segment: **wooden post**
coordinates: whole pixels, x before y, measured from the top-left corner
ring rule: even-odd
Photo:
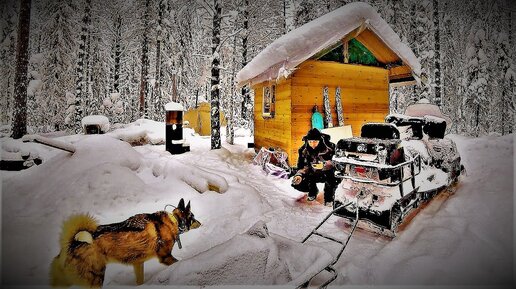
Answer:
[[[349,63],[349,42],[348,40],[344,40],[343,43],[343,51],[344,59],[344,63]]]

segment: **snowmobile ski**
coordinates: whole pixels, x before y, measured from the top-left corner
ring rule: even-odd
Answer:
[[[335,99],[335,103],[337,116],[338,122],[338,126],[344,126],[343,108],[342,106],[341,95],[341,91],[340,87],[338,87],[336,88]]]
[[[328,90],[328,86],[324,86],[323,91],[323,98],[324,110],[326,125],[327,128],[333,127],[333,121],[331,111],[331,107],[330,103]]]

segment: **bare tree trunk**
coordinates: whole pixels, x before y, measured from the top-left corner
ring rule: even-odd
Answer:
[[[121,52],[122,30],[122,19],[120,15],[119,15],[116,22],[116,38],[114,61],[114,68],[113,85],[114,91],[115,93],[119,93],[120,81],[120,72],[121,56],[122,50]]]
[[[163,35],[163,13],[168,10],[166,5],[165,0],[161,0],[159,3],[158,16],[158,22],[156,48],[156,78],[154,90],[155,94],[155,105],[156,103],[155,113],[158,113],[163,107],[161,88],[162,74],[162,62],[161,47]]]
[[[73,127],[76,133],[80,133],[82,130],[81,121],[83,117],[86,94],[87,86],[87,79],[85,71],[86,61],[87,55],[89,52],[86,48],[87,40],[89,32],[90,19],[91,9],[91,0],[85,0],[85,8],[84,15],[82,20],[82,24],[79,48],[78,59],[76,69],[77,76],[76,83],[75,104],[74,102],[75,110]]]
[[[221,7],[219,0],[214,0],[214,4],[212,44],[212,55],[211,78],[211,149],[221,149],[220,128],[220,114],[219,109],[220,89],[219,85],[220,81],[220,46]]]
[[[247,64],[248,42],[248,31],[249,13],[248,8],[249,10],[249,0],[245,0],[244,3],[243,29],[242,46],[242,68]],[[250,101],[249,87],[246,85],[244,85],[241,90],[242,100],[241,109],[241,113],[242,119],[246,119],[247,114],[247,105]],[[285,5],[284,8],[285,10]]]
[[[433,0],[433,13],[434,35],[434,44],[435,44],[434,48],[435,52],[434,56],[435,72],[435,96],[434,101],[437,106],[441,107],[442,103],[441,94],[441,61],[440,57],[441,53],[440,48],[440,32],[439,9],[439,4],[438,0]]]
[[[226,141],[230,144],[234,144],[234,136],[235,114],[235,104],[234,106],[235,100],[234,77],[237,64],[236,63],[236,41],[238,37],[234,36],[233,43],[233,53],[232,64],[231,81],[230,100],[228,104],[229,108],[228,109],[227,123],[226,130]]]
[[[20,8],[18,28],[17,57],[16,61],[15,84],[15,92],[13,112],[12,133],[12,137],[16,139],[20,138],[27,133],[27,109],[26,105],[27,101],[27,89],[28,81],[27,77],[28,65],[28,53],[30,29],[30,22],[31,0],[20,0]]]
[[[141,68],[140,82],[139,105],[139,109],[140,117],[144,118],[147,117],[147,106],[146,99],[148,95],[148,80],[149,58],[148,54],[149,46],[148,40],[150,9],[150,0],[146,0],[146,9],[144,17],[144,27],[145,31],[143,35],[142,49],[141,62],[142,67]]]

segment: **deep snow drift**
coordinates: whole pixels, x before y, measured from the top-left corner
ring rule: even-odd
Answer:
[[[299,243],[324,217],[331,209],[316,202],[312,204],[296,201],[302,194],[290,187],[290,181],[267,176],[259,167],[252,165],[253,151],[245,146],[249,137],[240,131],[236,146],[224,144],[222,149],[210,151],[210,138],[201,137],[186,129],[185,134],[191,145],[191,152],[173,156],[165,151],[164,145],[131,146],[115,137],[130,139],[138,134],[157,144],[163,137],[162,123],[139,120],[120,131],[98,136],[71,135],[57,138],[73,143],[77,151],[73,154],[30,143],[44,158],[43,164],[18,172],[2,172],[2,283],[9,285],[48,285],[48,266],[58,251],[58,239],[62,221],[73,213],[89,212],[103,224],[122,221],[134,214],[162,210],[168,204],[176,205],[180,198],[191,201],[192,210],[203,226],[182,235],[182,248],[174,247],[172,254],[181,261],[167,268],[155,259],[145,263],[145,285],[223,285],[234,284],[293,285],[322,265],[337,248],[327,240],[312,238],[306,246]],[[357,230],[336,266],[340,274],[332,285],[506,285],[512,283],[513,263],[513,135],[500,137],[467,138],[460,136],[451,136],[456,142],[467,171],[454,195],[444,202],[434,202],[420,212],[394,240]],[[135,285],[132,266],[109,264],[104,285]],[[349,229],[340,218],[332,217],[323,228],[328,233],[344,239]],[[209,183],[225,188],[219,193],[207,189]],[[323,282],[323,278],[316,278],[315,284]],[[265,236],[263,225],[269,230]]]

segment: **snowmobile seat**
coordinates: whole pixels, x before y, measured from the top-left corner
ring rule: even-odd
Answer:
[[[361,131],[361,138],[373,138],[385,140],[394,139],[400,139],[400,133],[396,126],[392,124],[388,123],[367,123],[362,126]]]

